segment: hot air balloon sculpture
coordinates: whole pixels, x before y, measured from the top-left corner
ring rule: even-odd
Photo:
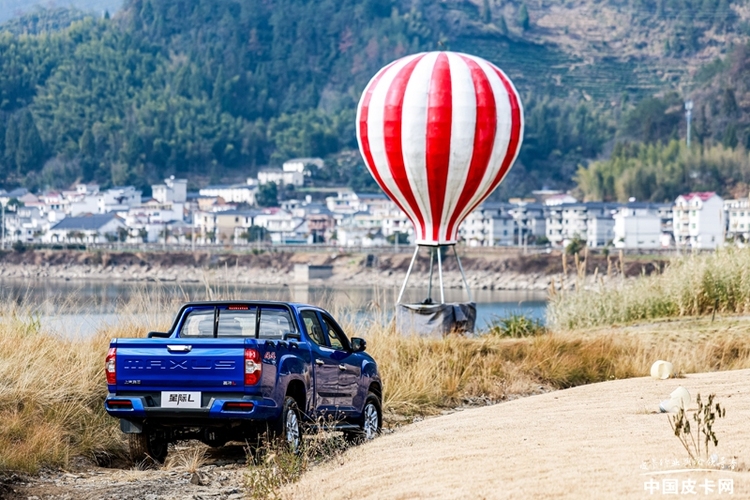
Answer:
[[[357,110],[357,137],[361,153],[371,174],[385,193],[410,219],[414,227],[417,245],[397,301],[400,303],[420,247],[431,247],[429,296],[431,292],[433,260],[437,254],[441,301],[445,303],[440,247],[453,246],[454,254],[460,223],[501,184],[516,158],[521,146],[524,125],[522,107],[518,93],[508,77],[492,63],[478,57],[460,53],[442,51],[416,54],[398,59],[380,70],[370,81],[362,95]],[[459,259],[458,265],[471,303],[472,297]]]

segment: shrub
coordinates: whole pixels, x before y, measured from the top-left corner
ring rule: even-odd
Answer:
[[[541,320],[532,318],[520,313],[511,313],[509,316],[494,320],[488,329],[488,333],[503,337],[520,338],[544,334],[548,331]]]

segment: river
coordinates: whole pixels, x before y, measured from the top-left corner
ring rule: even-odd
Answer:
[[[44,328],[67,336],[89,335],[106,326],[116,324],[121,311],[131,309],[128,304],[139,297],[154,297],[156,302],[198,300],[221,298],[294,301],[318,305],[341,317],[354,317],[359,321],[391,316],[399,290],[373,287],[338,287],[301,285],[279,286],[256,286],[234,285],[211,287],[199,284],[104,282],[100,281],[24,280],[1,280],[0,295],[4,301],[11,300],[31,310],[39,319]],[[519,313],[544,321],[546,310],[546,293],[527,291],[473,290],[474,300],[477,304],[477,329],[484,329],[493,321],[514,313]],[[427,298],[427,289],[412,288],[406,290],[404,301],[410,303],[419,302]],[[456,289],[446,289],[445,295],[446,302],[466,300],[465,291]],[[175,314],[175,309],[157,313],[168,320]],[[433,289],[432,299],[439,302],[439,291]]]

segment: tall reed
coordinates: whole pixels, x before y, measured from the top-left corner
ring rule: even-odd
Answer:
[[[567,330],[602,325],[620,324],[659,318],[710,315],[718,313],[745,314],[750,312],[750,249],[726,248],[712,253],[688,255],[674,258],[662,273],[622,281],[618,284],[570,293],[553,293],[548,310],[548,321],[554,328]]]

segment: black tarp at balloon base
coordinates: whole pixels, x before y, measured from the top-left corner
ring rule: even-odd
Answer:
[[[396,304],[396,325],[398,333],[407,334],[415,334],[427,336],[442,336],[452,333],[473,333],[475,326],[477,312],[475,302],[428,304]]]

